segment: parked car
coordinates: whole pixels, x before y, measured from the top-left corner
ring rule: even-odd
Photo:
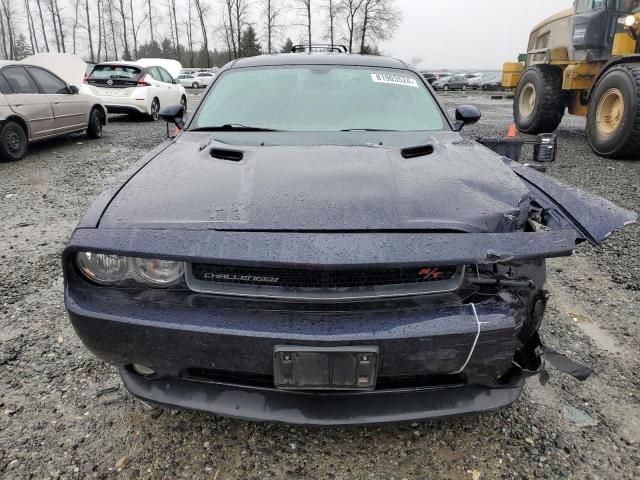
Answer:
[[[432,84],[435,82],[440,78],[439,74],[430,72],[421,72],[421,75],[430,83],[428,84]]]
[[[197,80],[202,87],[206,87],[207,86],[215,79],[216,76],[217,75],[211,72],[199,72],[195,74],[195,76]]]
[[[182,104],[186,112],[187,105],[186,91],[163,67],[157,66],[144,67],[135,63],[118,63],[109,62],[97,64],[87,79],[91,92],[102,100],[109,113],[122,113],[138,115],[143,115],[153,121],[157,120],[160,109],[164,106],[176,104]]]
[[[502,80],[502,73],[497,73],[484,78],[480,86],[481,89],[485,91],[503,91]]]
[[[474,89],[472,90],[477,90],[481,88],[481,84],[486,75],[487,74],[479,72],[477,73],[471,74],[467,74],[467,78],[468,82],[467,88]]]
[[[442,90],[444,86],[444,85],[451,77],[451,75],[447,76],[443,76],[441,77],[437,80],[432,83],[432,87],[436,90]]]
[[[185,123],[180,105],[163,108],[162,117],[177,124],[181,132],[141,159],[120,184],[98,199],[78,225],[63,254],[65,304],[76,333],[93,353],[117,367],[128,392],[145,402],[254,420],[321,425],[403,422],[503,408],[520,398],[525,378],[542,370],[540,328],[548,296],[545,286],[546,258],[570,255],[580,242],[602,243],[611,232],[637,220],[636,215],[594,195],[582,193],[462,136],[459,129],[480,119],[480,112],[473,106],[458,106],[454,123],[418,71],[400,61],[383,57],[313,53],[251,57],[228,64]]]
[[[456,74],[441,82],[438,86],[440,90],[448,91],[451,90],[467,90],[469,83],[469,81],[466,74]]]
[[[200,87],[200,83],[193,74],[180,74],[176,79],[179,83],[181,85],[186,88],[191,88],[196,89]]]
[[[76,86],[68,84],[48,70],[38,66],[3,60],[0,64],[0,160],[15,161],[22,159],[26,155],[29,143],[57,136],[84,131],[89,138],[101,138],[103,126],[107,124],[107,112],[100,99],[89,95],[81,94]]]

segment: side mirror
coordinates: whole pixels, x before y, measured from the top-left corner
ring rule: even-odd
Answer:
[[[454,126],[456,131],[461,131],[465,125],[471,125],[476,123],[480,120],[481,116],[481,112],[477,107],[470,105],[462,105],[457,108],[455,113],[456,119]]]
[[[160,118],[169,123],[174,123],[181,131],[184,127],[184,122],[183,118],[185,113],[182,105],[171,105],[164,107],[160,110],[159,115]]]
[[[69,87],[69,93],[73,95],[80,93],[78,87],[72,85],[70,86]]]

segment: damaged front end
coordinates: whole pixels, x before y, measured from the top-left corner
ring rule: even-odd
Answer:
[[[613,231],[637,220],[637,216],[602,199],[570,188],[518,164],[507,163],[530,189],[531,197],[522,199],[519,215],[509,214],[512,231],[484,233],[417,231],[250,231],[183,228],[77,228],[64,252],[65,300],[71,321],[84,344],[100,358],[118,367],[128,391],[146,401],[253,420],[320,425],[339,425],[412,421],[498,409],[513,403],[521,393],[525,377],[545,372],[543,358],[578,378],[586,378],[590,372],[543,345],[538,334],[548,298],[546,287],[546,259],[571,255],[579,242],[600,243]],[[134,266],[139,258],[182,261],[183,277],[169,288],[151,288],[135,281],[103,287],[89,281],[76,266],[79,251],[125,257]]]

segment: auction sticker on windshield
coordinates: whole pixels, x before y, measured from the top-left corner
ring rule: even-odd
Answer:
[[[376,83],[380,83],[400,85],[418,88],[419,87],[418,82],[414,79],[407,77],[395,75],[385,74],[371,74],[372,80]]]

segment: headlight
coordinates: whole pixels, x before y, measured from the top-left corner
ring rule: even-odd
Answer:
[[[82,274],[90,280],[101,285],[111,286],[134,282],[153,287],[171,287],[182,279],[184,272],[184,263],[179,261],[171,261],[154,259],[136,258],[90,252],[79,252],[76,256],[77,265]]]
[[[182,277],[184,269],[183,262],[152,259],[135,258],[134,263],[137,273],[146,281],[153,285],[160,286],[169,286],[174,284]]]
[[[127,274],[129,267],[129,263],[128,258],[119,256],[89,252],[80,252],[77,256],[77,263],[79,268],[84,275],[91,280],[99,284],[108,285],[114,284],[124,279]]]
[[[627,27],[632,27],[635,25],[636,21],[636,16],[634,15],[630,15],[624,18],[624,25]]]

